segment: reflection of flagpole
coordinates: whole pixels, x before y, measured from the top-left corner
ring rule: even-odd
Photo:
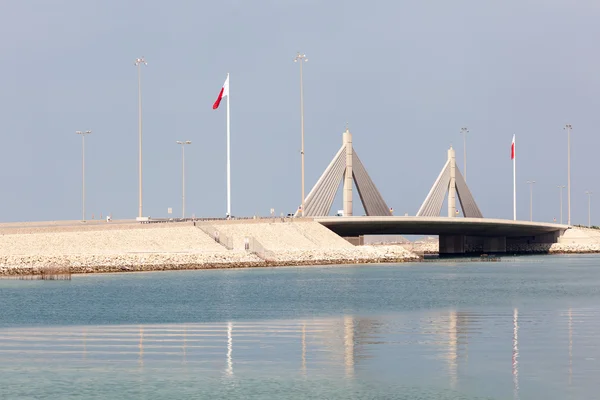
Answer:
[[[301,342],[302,348],[301,360],[302,362],[301,368],[304,375],[306,372],[306,323],[304,322],[303,321],[302,326]]]
[[[140,332],[139,351],[139,362],[143,367],[143,327],[144,326],[140,325]]]
[[[449,372],[451,383],[452,388],[455,388],[457,383],[457,349],[458,345],[457,328],[457,315],[456,311],[451,311],[449,317],[449,326],[448,330],[449,336],[449,353],[448,357],[449,367]]]
[[[569,322],[568,320],[569,340],[569,385],[573,384],[572,383],[572,347],[573,343],[572,336],[572,310],[573,309],[569,308],[568,312]]]
[[[514,398],[517,399],[519,398],[519,391],[518,368],[518,359],[519,355],[518,344],[518,309],[515,307],[513,315],[513,341],[512,364],[512,368],[514,391]]]
[[[183,338],[183,361],[185,364],[186,360],[186,354],[187,336],[187,327],[188,326],[184,325]]]
[[[85,360],[87,353],[87,348],[86,344],[87,334],[87,330],[85,327],[83,330],[83,357]]]
[[[346,375],[350,377],[354,375],[354,322],[352,316],[345,316],[344,319],[344,344],[345,350],[344,354],[345,361]]]
[[[233,373],[232,358],[232,324],[233,323],[229,322],[227,328],[227,369],[226,371],[228,375],[232,375]]]

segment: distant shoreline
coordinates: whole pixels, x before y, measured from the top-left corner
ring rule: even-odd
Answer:
[[[244,269],[248,268],[402,263],[420,261],[426,255],[438,254],[438,240],[390,245],[383,244],[355,246],[312,219],[292,219],[270,218],[266,219],[191,221],[144,224],[128,221],[107,222],[98,220],[91,222],[65,221],[0,224],[0,276],[22,276],[35,275],[53,269],[65,269],[73,274],[225,269]],[[492,254],[499,257],[533,254],[600,254],[600,232],[577,228],[568,231],[559,243],[507,244],[507,252]],[[467,254],[457,254],[456,257],[475,258],[482,254],[482,247],[467,245]]]
[[[420,260],[414,259],[399,258],[386,260],[378,259],[344,260],[303,260],[282,262],[276,261],[250,262],[210,264],[174,264],[152,265],[139,265],[105,266],[101,265],[93,266],[70,266],[65,268],[69,273],[78,275],[95,274],[106,274],[140,272],[180,271],[203,270],[216,270],[239,269],[291,267],[314,267],[334,265],[345,266],[351,265],[374,264],[397,264],[404,263],[417,262]],[[36,267],[20,266],[22,267],[0,268],[0,277],[22,276],[39,275],[45,267]]]

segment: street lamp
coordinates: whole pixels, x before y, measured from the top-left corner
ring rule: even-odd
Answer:
[[[591,197],[593,193],[594,192],[588,191],[586,191],[585,194],[588,195],[588,228],[591,227]]]
[[[467,180],[467,165],[466,146],[466,137],[469,132],[467,127],[463,127],[462,129],[461,127],[461,134],[463,135],[464,149],[464,155],[463,153],[464,159],[464,175],[465,183]]]
[[[560,189],[560,224],[564,223],[563,222],[563,199],[562,190],[567,186],[563,185],[558,185],[560,186],[556,186]]]
[[[567,166],[568,172],[567,192],[568,200],[567,198],[568,206],[568,225],[571,225],[571,174],[570,167],[571,169],[570,154],[570,133],[572,128],[572,124],[566,124],[564,128],[567,132],[568,146],[567,150],[568,152],[568,168]]]
[[[532,203],[533,185],[537,182],[533,180],[531,181],[527,181],[527,184],[530,185],[530,221],[532,221]]]
[[[305,190],[304,167],[304,118],[303,95],[303,68],[302,66],[304,62],[308,61],[305,54],[298,53],[294,59],[294,63],[299,61],[300,67],[300,102],[301,124],[301,194],[302,198],[301,203],[301,216],[304,216],[305,204]]]
[[[138,124],[139,146],[139,193],[138,216],[141,219],[143,215],[142,206],[142,108],[141,85],[141,64],[148,65],[144,57],[136,58],[134,65],[137,66],[138,78]]]
[[[182,153],[182,219],[186,218],[185,217],[185,149],[185,145],[189,145],[193,142],[189,141],[176,141],[177,144],[181,145]]]
[[[85,214],[85,135],[90,134],[92,133],[91,129],[86,131],[76,131],[75,133],[79,135],[81,135],[82,139],[82,221],[84,222],[86,221]]]

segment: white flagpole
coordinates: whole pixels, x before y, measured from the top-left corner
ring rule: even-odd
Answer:
[[[231,218],[231,186],[230,163],[230,89],[227,94],[227,218]],[[229,84],[229,72],[227,75],[227,81]]]
[[[513,143],[514,149],[513,160],[513,219],[515,220],[517,219],[516,212],[516,140],[514,135],[513,137]]]

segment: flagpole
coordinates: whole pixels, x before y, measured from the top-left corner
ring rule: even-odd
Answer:
[[[513,162],[513,219],[515,220],[517,219],[516,214],[516,143],[514,143],[514,147]],[[513,137],[513,140],[515,140],[515,137]]]
[[[228,90],[227,97],[227,218],[231,218],[231,184],[230,163],[230,94]],[[227,81],[229,84],[229,72],[227,75]]]

